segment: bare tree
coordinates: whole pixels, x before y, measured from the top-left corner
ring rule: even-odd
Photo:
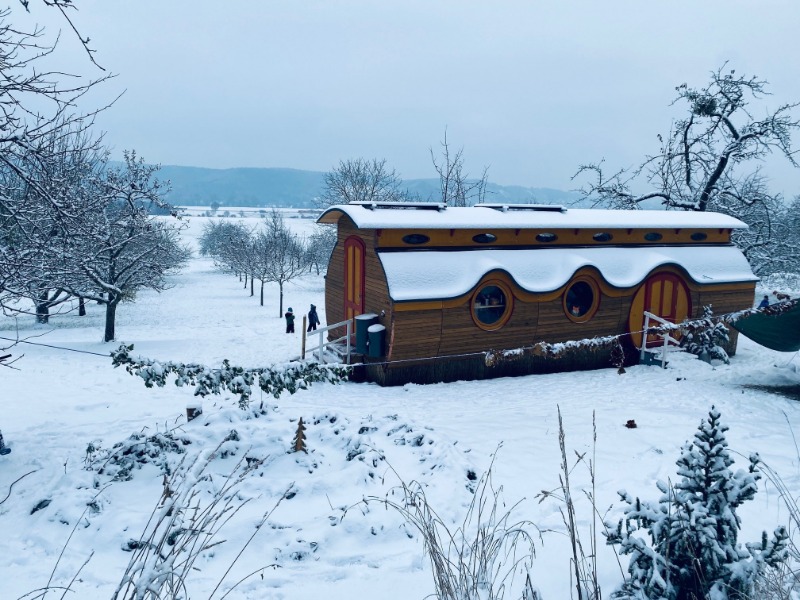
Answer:
[[[179,225],[151,215],[153,208],[169,208],[162,197],[169,189],[152,176],[159,167],[146,164],[132,152],[125,152],[125,167],[106,170],[97,192],[99,207],[92,220],[85,221],[75,243],[75,252],[81,256],[78,274],[82,288],[72,290],[74,295],[93,300],[106,306],[104,342],[115,340],[115,317],[120,302],[133,300],[138,291],[144,289],[163,291],[169,287],[167,276],[178,271],[192,254],[179,242]]]
[[[584,199],[613,208],[636,209],[649,200],[670,209],[721,212],[742,219],[751,229],[737,234],[736,240],[759,274],[768,272],[771,266],[759,262],[759,257],[780,251],[781,241],[773,228],[775,215],[782,207],[782,196],[770,192],[758,164],[770,154],[777,154],[797,166],[791,146],[791,137],[800,124],[793,114],[799,103],[784,104],[760,118],[755,117],[748,106],[753,101],[760,101],[768,94],[767,82],[754,76],[738,75],[726,65],[711,73],[710,82],[701,88],[693,88],[684,83],[676,88],[677,94],[673,104],[686,105],[687,115],[673,122],[670,132],[665,137],[657,136],[661,146],[656,154],[648,157],[634,169],[621,169],[608,176],[601,162],[582,165],[574,177],[589,175],[590,179],[581,190]]]
[[[3,225],[0,235],[0,252],[5,260],[5,276],[0,287],[0,303],[7,307],[9,298],[27,298],[34,304],[37,318],[40,323],[48,322],[50,310],[73,297],[69,290],[74,287],[75,255],[71,250],[78,224],[92,218],[96,207],[89,195],[105,163],[105,152],[99,145],[99,140],[94,140],[83,132],[68,129],[51,132],[40,146],[44,152],[21,157],[18,171],[3,170],[5,177],[0,178],[0,196],[5,198],[0,214]],[[26,309],[18,307],[14,311],[21,312]]]
[[[325,175],[324,179],[325,187],[320,197],[314,200],[319,209],[338,204],[345,204],[358,201],[392,202],[402,200],[404,196],[400,189],[401,179],[394,169],[389,169],[385,159],[366,159],[360,158],[339,161],[339,165]]]
[[[101,70],[106,70],[97,63],[94,56],[96,51],[90,47],[90,38],[82,35],[72,18],[69,11],[73,10],[77,11],[76,3],[72,0],[40,0],[47,7],[53,8],[60,12],[65,21],[76,36],[86,52],[91,62]],[[30,12],[30,0],[19,0],[20,3],[27,12]]]
[[[314,269],[317,275],[326,268],[332,252],[337,240],[337,231],[334,225],[320,224],[312,235],[308,239],[305,245],[306,249],[306,259],[309,269]]]
[[[440,185],[441,202],[449,206],[467,206],[476,202],[484,202],[486,193],[488,167],[484,167],[483,173],[479,179],[470,179],[468,174],[464,172],[463,155],[463,147],[452,153],[447,138],[447,130],[441,143],[441,155],[439,159],[432,148],[430,148],[431,158],[435,169],[439,175]]]
[[[258,249],[262,252],[263,268],[261,277],[266,281],[277,283],[279,287],[279,316],[283,316],[284,284],[307,272],[307,263],[305,259],[305,250],[298,236],[290,231],[285,224],[282,214],[274,209],[266,221],[265,231],[259,237]],[[263,285],[262,287],[262,306],[263,304]]]

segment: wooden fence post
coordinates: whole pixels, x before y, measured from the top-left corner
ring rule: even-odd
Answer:
[[[307,315],[304,314],[302,324],[302,331],[301,329],[302,336],[301,355],[302,359],[305,359],[306,345],[306,337],[307,319]]]

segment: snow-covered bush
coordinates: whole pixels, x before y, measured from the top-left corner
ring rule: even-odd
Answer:
[[[714,358],[727,364],[731,363],[729,357],[722,345],[729,342],[729,335],[727,326],[720,321],[714,321],[711,306],[705,306],[703,318],[691,321],[686,327],[687,331],[681,341],[681,346],[688,352],[708,362]]]
[[[753,498],[757,491],[759,457],[752,454],[748,469],[734,472],[725,437],[726,428],[720,421],[720,413],[712,406],[707,419],[701,422],[693,441],[685,445],[677,462],[680,481],[675,485],[661,481],[656,483],[663,496],[655,503],[634,498],[624,491],[618,492],[626,505],[623,517],[617,525],[607,524],[609,531],[607,543],[619,546],[620,553],[630,556],[629,577],[612,597],[631,600],[688,600],[692,599],[727,600],[750,598],[759,576],[769,566],[778,566],[786,559],[788,534],[784,527],[777,528],[769,541],[765,532],[760,542],[742,546],[737,539],[741,522],[736,510],[742,503]],[[643,531],[649,535],[649,542],[636,533]]]
[[[282,364],[250,369],[232,365],[226,359],[220,368],[211,368],[205,365],[156,360],[130,356],[134,346],[124,344],[111,353],[114,368],[123,365],[129,374],[139,376],[148,388],[165,386],[168,379],[173,375],[175,385],[179,387],[195,385],[194,395],[203,397],[212,394],[219,394],[226,390],[239,396],[240,408],[247,409],[254,386],[278,399],[285,390],[292,394],[300,390],[307,389],[314,382],[340,383],[348,379],[350,371],[349,366],[338,364],[323,364],[313,361],[293,361]]]

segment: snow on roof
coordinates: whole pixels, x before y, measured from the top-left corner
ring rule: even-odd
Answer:
[[[494,270],[506,271],[521,288],[530,292],[550,292],[566,284],[578,269],[589,266],[597,268],[608,283],[614,287],[627,288],[639,285],[653,269],[663,265],[680,265],[696,283],[707,284],[758,281],[744,256],[735,246],[660,246],[651,247],[549,248],[517,250],[492,249],[464,251],[424,251],[380,252],[379,256],[386,274],[391,298],[395,301],[430,300],[453,298],[470,292],[485,274]]]
[[[553,228],[601,228],[610,229],[633,228],[747,228],[746,224],[732,217],[718,213],[684,211],[579,209],[545,210],[532,205],[527,210],[518,205],[510,205],[507,211],[497,205],[466,207],[442,207],[442,205],[428,204],[429,210],[422,209],[417,203],[407,208],[386,208],[387,205],[377,205],[374,209],[365,204],[349,204],[332,206],[319,217],[318,222],[331,223],[337,222],[342,213],[347,215],[362,229],[454,229]]]

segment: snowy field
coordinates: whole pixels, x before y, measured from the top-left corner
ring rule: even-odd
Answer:
[[[48,326],[35,326],[33,317],[0,319],[0,336],[28,340],[12,349],[15,369],[0,368],[0,428],[12,452],[0,460],[0,599],[15,599],[46,586],[74,589],[66,598],[111,599],[131,558],[130,540],[139,540],[164,492],[163,469],[174,470],[200,456],[210,462],[196,487],[201,504],[208,501],[240,460],[256,464],[233,492],[234,508],[246,501],[213,540],[224,542],[200,554],[186,581],[189,598],[220,598],[247,574],[226,598],[314,600],[363,598],[422,599],[435,590],[420,536],[395,512],[363,498],[387,496],[401,480],[425,484],[428,501],[453,531],[462,522],[478,477],[493,463],[492,478],[515,519],[529,520],[543,530],[529,574],[545,600],[571,597],[570,554],[558,500],[535,498],[542,491],[559,487],[558,406],[562,413],[570,462],[578,451],[595,461],[597,508],[616,521],[621,511],[617,489],[656,501],[656,480],[674,480],[680,448],[691,437],[713,404],[721,411],[738,467],[746,467],[746,456],[755,451],[800,495],[800,462],[796,437],[800,433],[799,356],[768,351],[743,338],[730,366],[711,366],[688,355],[674,354],[667,369],[638,366],[619,376],[616,369],[436,385],[381,388],[371,384],[314,385],[308,390],[276,399],[255,393],[249,411],[240,410],[231,393],[202,399],[203,416],[187,423],[186,406],[195,401],[190,388],[145,388],[140,379],[112,366],[108,353],[122,342],[135,345],[134,355],[217,366],[224,359],[245,367],[263,366],[299,355],[302,333],[285,334],[275,287],[268,287],[264,308],[234,276],[217,273],[211,261],[196,255],[171,289],[161,294],[145,292],[118,310],[117,343],[102,344],[103,307],[91,304],[86,318],[70,313],[54,317]],[[742,541],[754,541],[788,519],[776,490],[762,481],[759,495],[742,507]],[[301,316],[314,302],[325,324],[323,277],[307,276],[286,286],[286,304]],[[131,436],[153,436],[160,432],[177,443],[140,463],[123,461],[125,448],[137,449]],[[600,544],[600,583],[607,598],[622,577],[613,549]],[[575,493],[581,532],[587,537],[592,510],[582,493]],[[307,453],[289,453],[300,417],[306,424]],[[579,465],[570,475],[574,491],[590,488],[587,468]],[[194,245],[206,218],[190,216],[185,240]],[[315,227],[308,219],[286,221],[302,234]],[[62,598],[62,588],[47,596]]]

